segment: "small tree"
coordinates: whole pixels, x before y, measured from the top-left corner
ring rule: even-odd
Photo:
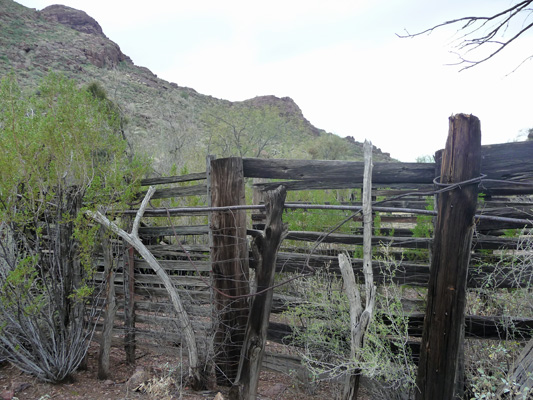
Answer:
[[[131,200],[143,170],[143,163],[132,160],[126,152],[126,143],[120,135],[120,120],[105,101],[92,95],[88,90],[79,90],[74,82],[55,74],[49,74],[36,93],[30,96],[23,95],[13,75],[3,79],[0,86],[0,219],[0,353],[20,369],[45,381],[57,382],[65,379],[76,369],[85,356],[97,313],[96,303],[91,301],[95,294],[92,255],[95,247],[98,228],[89,224],[81,211],[85,208],[110,207],[114,204]]]
[[[209,153],[218,153],[224,156],[257,157],[271,157],[283,154],[282,144],[290,143],[293,138],[294,144],[298,144],[297,138],[301,131],[300,123],[290,116],[284,115],[281,109],[277,106],[267,105],[261,107],[253,105],[234,104],[230,106],[216,106],[209,109],[203,114],[203,121],[209,134],[209,141],[207,145]]]

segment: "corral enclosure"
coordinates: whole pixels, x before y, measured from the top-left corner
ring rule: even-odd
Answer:
[[[276,281],[281,283],[314,270],[339,275],[338,253],[345,251],[350,254],[355,273],[362,281],[362,218],[352,214],[361,204],[363,162],[356,162],[238,158],[218,159],[208,158],[207,172],[144,180],[143,185],[157,187],[150,206],[146,210],[139,236],[171,277],[191,318],[201,352],[214,348],[219,382],[235,378],[248,310],[249,266],[252,275],[257,263],[248,243],[264,228],[264,210],[261,206],[263,192],[284,185],[288,192],[283,219],[289,223],[289,231],[277,256]],[[525,270],[516,271],[511,263],[502,262],[520,247],[520,230],[531,223],[533,212],[533,141],[483,146],[481,168],[483,179],[479,185],[479,198],[467,285],[471,288],[510,289],[531,284],[531,265]],[[436,152],[436,163],[373,163],[372,192],[374,217],[372,238],[374,279],[378,286],[393,281],[408,288],[424,287],[428,283],[433,230],[435,178],[440,175],[441,152]],[[141,343],[176,350],[182,345],[181,322],[175,315],[166,290],[150,267],[126,245],[120,250],[119,267],[114,277],[119,309],[113,331],[126,347],[129,359],[134,361],[135,343]],[[523,340],[531,338],[533,318],[503,313],[496,315],[466,315],[465,334],[466,338]],[[294,289],[297,279],[274,288],[274,300],[268,332],[270,341],[287,344],[293,330],[279,314],[301,301]],[[409,310],[409,342],[413,357],[417,361],[424,316],[424,299],[411,297],[404,300],[404,307]],[[265,367],[288,373],[300,364],[297,358],[271,345],[263,363]],[[385,273],[385,254],[399,265],[392,278]],[[348,221],[333,232],[334,227],[344,220]],[[125,214],[134,216],[136,210],[132,209]],[[100,278],[104,279],[102,259]],[[224,210],[219,207],[243,206]],[[224,282],[232,282],[228,288]]]

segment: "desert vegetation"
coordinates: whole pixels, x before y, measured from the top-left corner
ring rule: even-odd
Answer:
[[[100,311],[96,298],[100,289],[94,285],[94,255],[105,235],[84,217],[84,209],[101,209],[110,213],[114,206],[132,201],[145,168],[142,163],[128,153],[114,112],[105,101],[60,75],[50,74],[32,96],[24,97],[14,76],[3,78],[0,91],[0,142],[3,150],[0,159],[2,171],[0,182],[0,284],[2,291],[0,298],[0,351],[3,356],[22,370],[50,382],[64,381],[82,363]]]

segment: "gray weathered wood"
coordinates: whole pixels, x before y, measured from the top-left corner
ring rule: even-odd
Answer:
[[[343,180],[349,182],[362,184],[364,169],[364,162],[350,161],[299,160],[273,159],[243,158],[244,177],[279,179],[308,180]],[[374,164],[372,179],[373,183],[431,183],[434,177],[434,165],[429,163],[404,163],[394,162],[388,163],[380,162]]]
[[[372,224],[373,220],[372,209],[372,173],[373,169],[372,156],[372,144],[365,140],[364,147],[364,167],[362,200],[363,208],[363,271],[365,282],[365,308],[363,309],[359,288],[356,283],[355,275],[348,257],[343,254],[339,254],[339,264],[342,275],[346,293],[349,300],[350,310],[350,337],[351,359],[356,362],[359,358],[358,354],[364,343],[364,337],[372,318],[375,301],[376,288],[374,281],[372,263]],[[346,400],[356,400],[358,396],[361,369],[357,368],[346,376],[342,398]]]
[[[189,226],[175,226],[177,227],[170,226],[148,227],[139,227],[139,235],[143,237],[154,237],[165,236],[184,235],[204,235],[208,234],[208,225],[193,225]]]
[[[114,271],[112,252],[112,250],[106,237],[102,239],[102,250],[105,262],[105,268],[104,272],[105,278],[105,288],[106,298],[104,312],[104,319],[98,359],[98,379],[103,380],[109,379],[110,375],[110,353],[112,337],[112,329],[114,324],[117,308],[115,296]]]
[[[298,231],[289,231],[287,240],[297,240],[309,242],[315,242],[319,240],[324,243],[333,243],[351,245],[363,245],[363,235],[339,234],[330,234],[324,238],[324,232]],[[429,249],[432,245],[434,239],[428,238],[409,237],[387,236],[372,236],[372,246],[380,246],[380,244],[392,247],[408,248]],[[478,249],[515,249],[518,242],[518,238],[506,237],[501,237],[485,235],[477,235],[473,242],[473,248]],[[251,237],[255,235],[254,230],[247,230]]]
[[[277,190],[265,193],[265,203],[267,211],[267,219],[264,233],[254,239],[253,247],[255,256],[258,260],[256,271],[256,289],[250,309],[237,377],[230,392],[230,400],[254,400],[257,394],[257,390],[265,346],[273,296],[273,290],[277,253],[287,231],[287,226],[282,222],[283,206],[286,195],[286,191],[282,185]]]
[[[124,340],[124,347],[126,355],[126,360],[127,364],[134,365],[136,359],[135,354],[136,350],[135,327],[135,307],[134,303],[135,295],[135,285],[134,262],[134,248],[129,244],[125,250],[124,259],[124,275],[123,284],[125,303],[125,316],[124,327],[125,331]]]
[[[464,318],[465,336],[472,339],[522,340],[531,338],[533,333],[533,318],[526,318],[502,316],[481,316],[469,315]],[[271,321],[269,327],[269,339],[278,342],[288,344],[288,338],[293,332],[293,328],[286,324],[273,322]],[[421,337],[423,334],[423,327],[425,314],[421,313],[411,313],[408,317],[408,330],[409,336],[416,337]]]
[[[177,287],[198,288],[206,287],[210,286],[209,277],[189,276],[171,276],[170,274],[169,278],[172,283]],[[155,274],[143,274],[137,273],[135,277],[135,283],[138,285],[161,285],[161,281],[159,277]],[[114,275],[114,282],[117,284],[121,284],[124,280],[124,276],[121,272]],[[95,273],[95,278],[97,280],[105,275],[102,273]]]
[[[176,197],[191,196],[206,195],[207,188],[206,184],[198,184],[200,185],[171,188],[159,189],[154,195],[153,199],[168,198]],[[146,192],[139,192],[139,198],[146,194]]]
[[[525,142],[520,142],[490,145],[482,146],[481,153],[481,167],[480,172],[487,175],[487,179],[491,179],[504,180],[533,183],[533,141],[527,141]],[[503,185],[498,183],[487,182],[482,185],[481,191],[489,195],[514,194],[533,194],[533,185],[528,186]],[[443,150],[436,152],[435,157],[437,164],[441,163]]]
[[[314,190],[337,189],[353,189],[362,188],[362,182],[354,182],[344,179],[308,179],[306,180],[283,181],[257,184],[253,186],[256,187],[263,191],[274,189],[276,186],[281,184],[286,187],[288,191],[299,190]],[[427,187],[427,184],[407,183],[388,183],[374,182],[374,188],[405,189],[411,189],[408,191],[426,191],[422,189],[427,189],[431,190],[432,188]]]
[[[212,262],[212,278],[214,289],[214,307],[217,326],[214,339],[215,369],[217,376],[217,383],[221,385],[231,385],[236,378],[248,314],[248,302],[246,297],[249,293],[248,253],[246,231],[246,212],[242,210],[213,212],[211,216],[212,246],[211,256]],[[245,204],[245,192],[242,159],[238,158],[227,158],[211,161],[211,199],[213,207]]]
[[[155,187],[150,187],[140,207],[132,228],[132,234],[129,234],[108,219],[99,212],[86,211],[86,214],[122,238],[136,249],[141,256],[149,263],[161,280],[170,297],[181,323],[181,328],[184,334],[189,353],[189,384],[194,388],[199,389],[204,385],[200,370],[199,357],[193,329],[191,325],[189,316],[184,307],[179,296],[167,274],[154,257],[146,248],[137,235],[138,228],[140,219],[153,194],[155,191]]]
[[[193,181],[206,179],[206,172],[202,172],[200,173],[193,173],[184,175],[165,177],[146,178],[141,180],[141,186],[150,186],[155,185],[176,183]]]
[[[438,200],[438,213],[428,293],[428,299],[421,350],[421,357],[417,377],[416,400],[448,400],[453,398],[454,394],[458,355],[460,347],[466,297],[467,277],[474,223],[473,218],[475,213],[477,200],[477,185],[470,185],[440,194]],[[472,115],[458,114],[450,118],[449,134],[442,160],[441,183],[446,184],[456,183],[478,177],[480,173],[481,145],[481,136],[479,119]]]

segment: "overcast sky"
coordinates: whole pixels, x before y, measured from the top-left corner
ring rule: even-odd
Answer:
[[[490,15],[515,3],[508,0],[373,0],[271,0],[267,1],[199,0],[148,1],[128,0],[17,0],[23,5],[39,9],[58,2],[84,11],[97,20],[108,37],[119,45],[135,64],[146,67],[161,78],[215,97],[238,101],[261,95],[289,96],[299,105],[307,119],[317,127],[342,136],[352,136],[359,141],[366,139],[401,161],[415,161],[417,156],[432,154],[444,146],[448,130],[448,117],[455,113],[471,113],[481,118],[482,144],[501,143],[515,140],[521,131],[533,127],[532,96],[533,90],[533,61],[511,73],[533,50],[533,36],[529,34],[494,59],[473,69],[460,72],[458,67],[445,65],[458,60],[452,53],[458,27],[449,27],[415,39],[399,39],[395,33],[416,32],[447,20],[469,15]]]

